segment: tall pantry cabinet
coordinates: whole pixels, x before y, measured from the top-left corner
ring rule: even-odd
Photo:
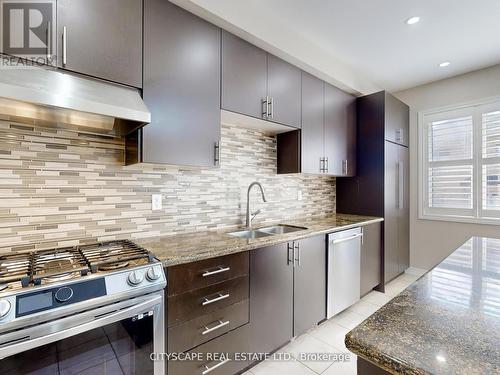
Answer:
[[[383,227],[384,239],[383,268],[384,284],[405,271],[409,264],[409,152],[408,148],[409,120],[409,107],[389,93],[384,91],[357,98],[357,176],[349,178],[337,179],[337,212],[384,217]]]

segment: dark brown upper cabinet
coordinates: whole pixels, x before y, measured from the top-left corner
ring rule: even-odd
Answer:
[[[131,136],[130,140],[138,143],[139,147],[127,146],[128,151],[137,149],[138,157],[127,154],[127,165],[138,161],[153,163],[207,167],[216,166],[218,162],[218,146],[220,139],[220,44],[221,30],[213,25],[167,1],[159,0],[144,0],[144,83],[143,96],[146,104],[151,112],[152,122],[142,129],[142,134],[135,141]]]
[[[325,143],[324,153],[325,157],[325,169],[327,174],[338,176],[354,176],[356,172],[356,98],[349,94],[329,84],[325,83],[324,97],[325,101],[324,113],[325,133],[324,139]]]
[[[57,38],[58,54],[57,63],[60,68],[87,75],[123,84],[140,88],[142,87],[142,62],[143,0],[57,0]]]
[[[409,135],[408,106],[390,94],[386,93],[384,98],[385,100],[385,140],[408,147],[409,145]]]
[[[302,73],[302,118],[301,143],[301,162],[300,171],[304,173],[321,173],[323,169],[324,147],[325,128],[324,123],[324,82],[317,78],[307,73]],[[282,138],[289,138],[289,136],[287,132]],[[278,141],[282,137],[278,135]],[[280,147],[277,152],[280,154]],[[279,147],[281,143],[282,142],[278,142]],[[280,170],[280,166],[278,166],[278,171]]]
[[[356,124],[355,120],[356,106],[355,97],[336,88],[307,73],[302,72],[302,130],[278,134],[277,138],[278,156],[278,173],[298,173],[321,174],[336,176],[353,176],[356,172]]]
[[[221,108],[233,112],[297,128],[301,128],[301,70],[294,66],[223,30],[222,43],[222,99]]]
[[[292,126],[296,128],[301,128],[301,70],[294,66],[272,55],[268,54],[268,87],[269,105],[268,120],[285,125]]]
[[[223,30],[222,38],[222,108],[231,111],[258,118],[263,118],[264,105],[262,101],[265,100],[267,93],[267,53],[255,46]]]

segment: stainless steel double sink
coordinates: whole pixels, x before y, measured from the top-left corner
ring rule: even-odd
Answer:
[[[253,239],[282,234],[290,233],[308,229],[304,227],[293,226],[287,225],[274,225],[276,226],[271,226],[253,230],[244,230],[232,232],[229,232],[228,235],[243,238]]]

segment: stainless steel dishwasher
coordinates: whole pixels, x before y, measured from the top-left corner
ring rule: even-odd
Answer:
[[[327,275],[327,319],[344,310],[349,307],[360,299],[360,262],[362,239],[363,233],[361,228],[356,228],[337,232],[328,235],[328,245],[327,262],[328,266]]]

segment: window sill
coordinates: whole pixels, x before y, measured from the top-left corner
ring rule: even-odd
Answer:
[[[500,225],[500,218],[496,219],[497,218],[478,218],[458,216],[431,215],[427,214],[428,215],[419,215],[418,218],[419,220],[432,221],[439,221],[455,223],[475,224],[480,225]]]

